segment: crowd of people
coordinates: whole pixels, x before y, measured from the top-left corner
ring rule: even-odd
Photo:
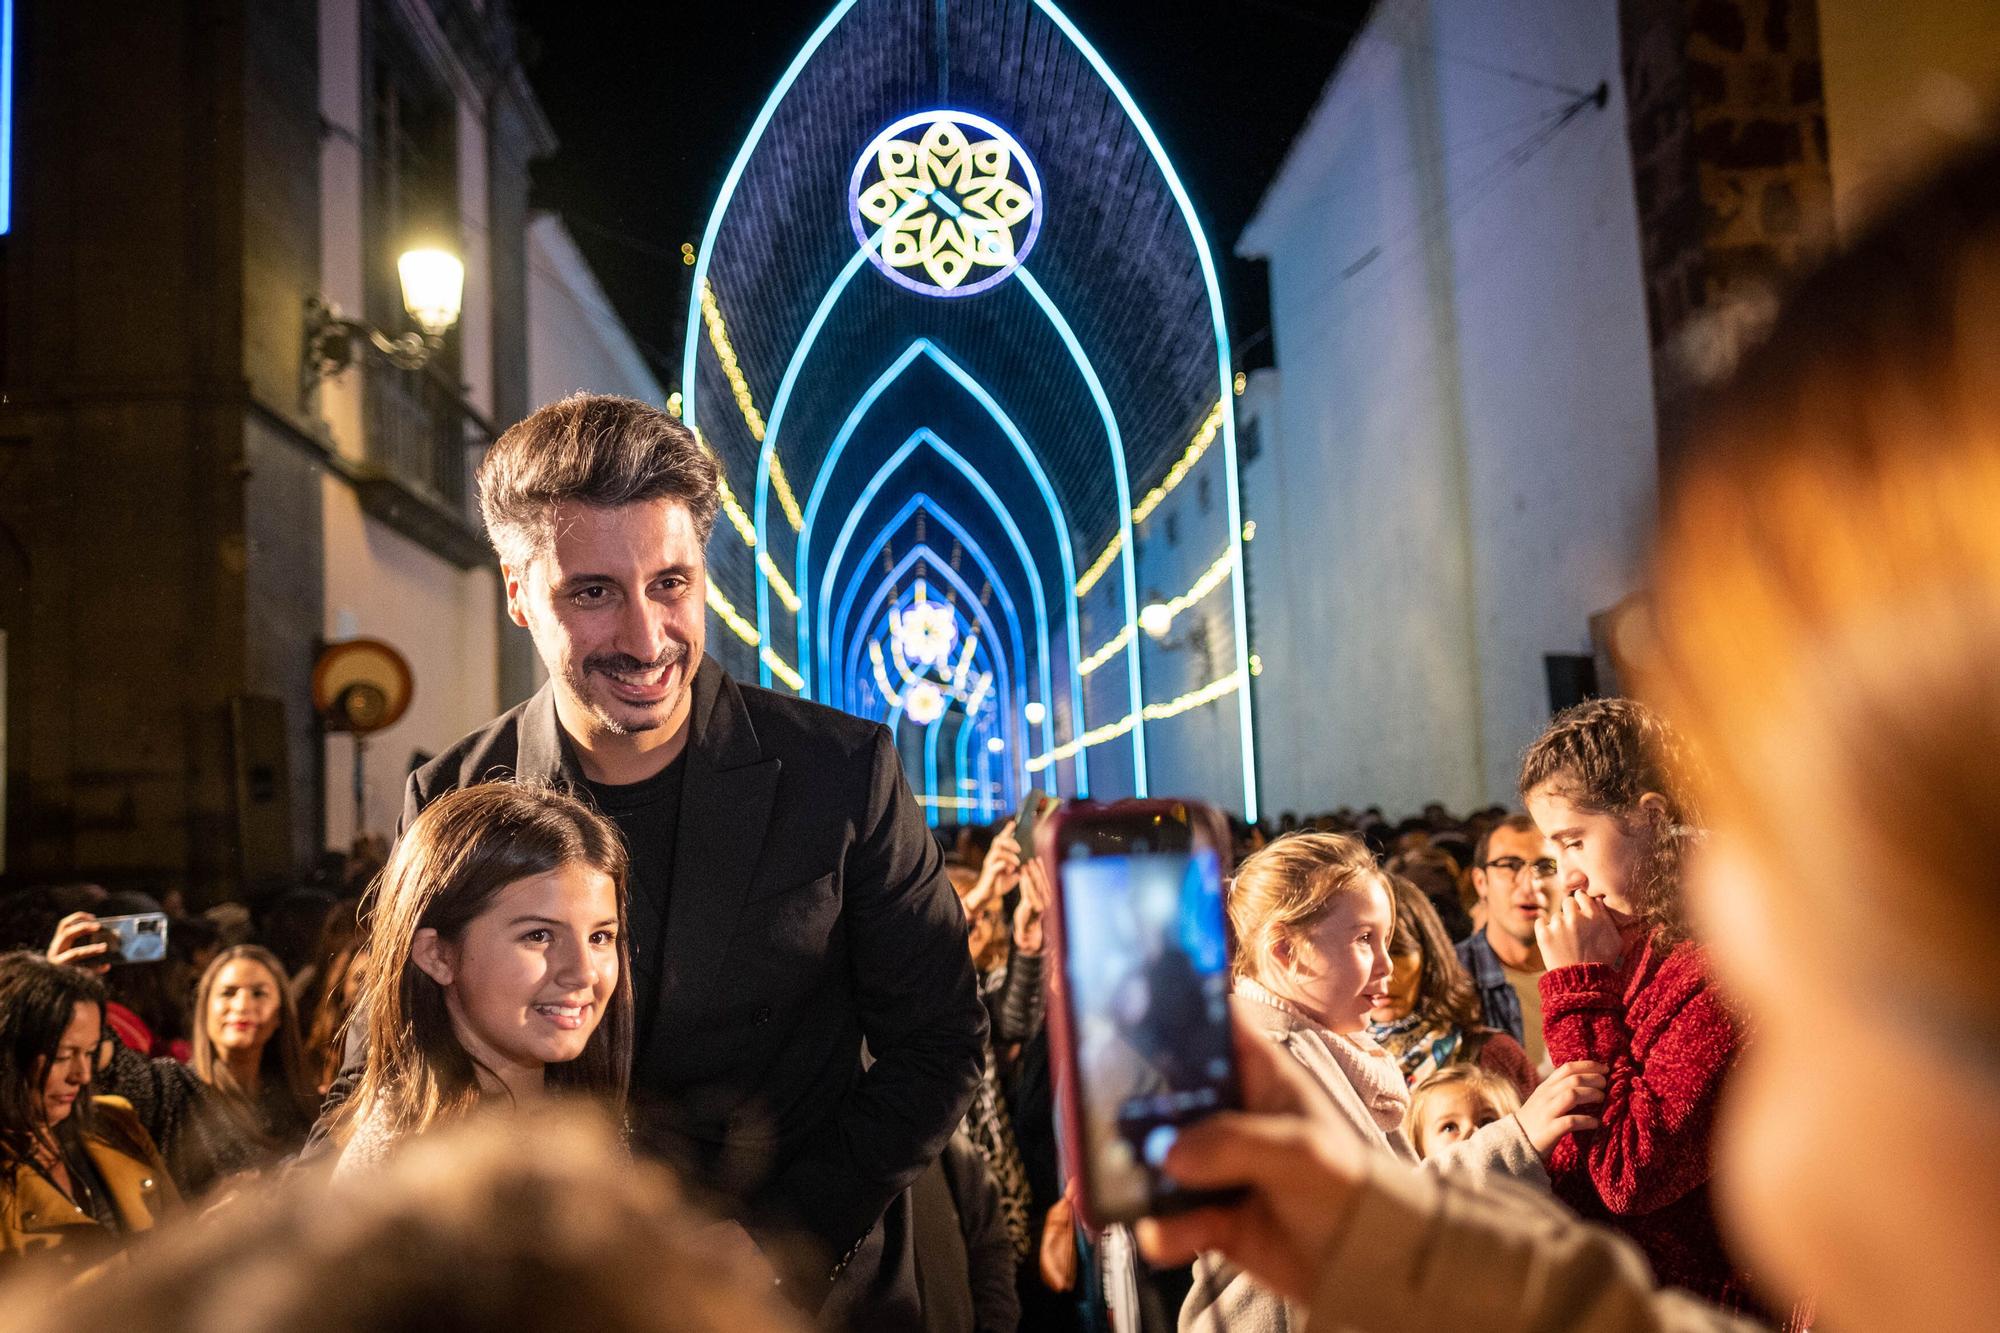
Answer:
[[[1989,669],[2000,620],[2000,146],[1948,170],[1810,280],[1710,407],[1670,493],[1648,629],[1633,649],[1644,701],[1601,698],[1561,712],[1520,758],[1517,809],[1332,812],[1241,827],[1229,885],[1230,1014],[1243,1105],[1190,1125],[1163,1156],[1168,1175],[1214,1200],[1137,1226],[1099,1231],[1064,1166],[1048,1012],[1056,885],[1011,824],[930,834],[880,728],[732,682],[702,652],[701,551],[716,512],[714,464],[676,421],[629,401],[578,396],[533,415],[494,446],[479,481],[514,617],[535,636],[551,685],[411,776],[399,836],[249,910],[74,885],[10,893],[0,926],[0,1321],[175,1329],[536,1326],[561,1320],[619,1329],[1367,1329],[1978,1328],[2000,1301],[2000,990],[1991,853],[2000,798],[2000,707]],[[164,959],[116,961],[104,918],[157,910],[170,921]]]

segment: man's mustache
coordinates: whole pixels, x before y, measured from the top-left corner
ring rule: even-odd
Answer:
[[[684,645],[674,645],[652,662],[644,662],[630,655],[621,653],[592,655],[585,659],[583,665],[585,670],[627,675],[644,673],[676,665],[685,660],[688,651]]]

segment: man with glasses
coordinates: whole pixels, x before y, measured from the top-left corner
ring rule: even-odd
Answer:
[[[1459,960],[1471,976],[1480,995],[1486,1025],[1506,1032],[1520,1042],[1539,1071],[1550,1069],[1542,1029],[1539,979],[1545,970],[1534,928],[1547,905],[1557,871],[1553,853],[1533,821],[1524,815],[1512,815],[1484,833],[1475,851],[1472,880],[1483,910],[1484,924],[1456,947]]]

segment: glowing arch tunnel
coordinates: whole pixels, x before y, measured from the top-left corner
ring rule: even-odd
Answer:
[[[1193,794],[1257,815],[1251,656],[1228,343],[1212,253],[1169,156],[1122,83],[1068,17],[1050,0],[843,0],[830,9],[764,103],[729,168],[697,250],[679,390],[681,414],[719,458],[729,490],[710,552],[713,651],[736,671],[896,725],[910,776],[935,819],[990,818],[1029,783],[1070,795]],[[977,698],[948,675],[913,684],[894,654],[908,616],[927,633],[967,644],[965,673],[991,682]],[[1141,632],[1142,601],[1152,630],[1183,618],[1184,634]]]

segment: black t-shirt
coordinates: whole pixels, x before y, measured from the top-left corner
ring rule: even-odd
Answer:
[[[670,896],[685,764],[685,751],[657,775],[634,784],[608,785],[582,779],[582,787],[596,807],[619,827],[629,856],[628,899],[635,901],[643,897],[653,905],[660,932],[654,938],[630,940],[639,1024],[644,1029],[657,991],[664,930]]]

